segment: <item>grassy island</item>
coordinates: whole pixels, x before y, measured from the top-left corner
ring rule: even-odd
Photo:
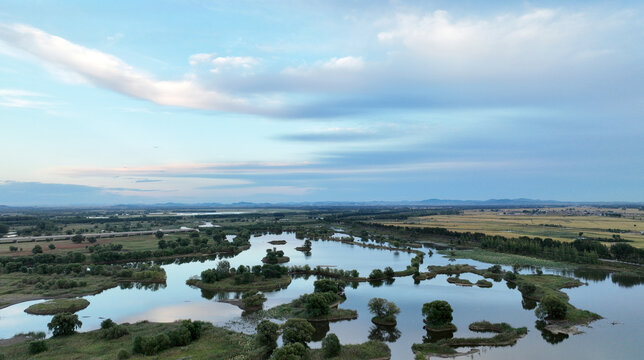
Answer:
[[[415,354],[425,357],[432,355],[464,355],[457,352],[454,348],[463,347],[494,346],[508,346],[516,344],[517,340],[527,334],[527,328],[523,327],[519,328],[514,328],[506,323],[492,323],[485,321],[481,321],[470,324],[469,329],[478,332],[491,332],[498,333],[492,337],[456,338],[443,339],[436,342],[417,344],[412,344],[412,349]]]
[[[361,344],[352,344],[342,345],[341,350],[339,355],[329,358],[325,357],[322,349],[312,349],[310,355],[310,360],[320,360],[324,359],[337,360],[364,360],[387,359],[391,358],[391,352],[389,348],[385,343],[378,341],[368,341]]]
[[[60,313],[73,313],[82,310],[89,306],[90,302],[84,299],[78,298],[73,299],[63,298],[55,299],[32,305],[23,311],[27,313],[37,315],[52,315]]]

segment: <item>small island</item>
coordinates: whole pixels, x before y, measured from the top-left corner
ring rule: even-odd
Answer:
[[[200,277],[189,278],[186,282],[189,285],[197,287],[203,290],[216,291],[246,292],[251,291],[268,291],[281,289],[287,287],[291,283],[291,278],[288,274],[288,269],[283,266],[272,264],[257,265],[252,267],[241,265],[237,268],[231,268],[228,261],[223,260],[218,263],[217,268],[203,270]]]
[[[80,298],[59,298],[32,305],[24,310],[27,313],[35,315],[54,315],[60,313],[73,313],[84,309],[89,306],[90,302],[87,300]]]
[[[400,308],[393,302],[388,301],[382,298],[373,298],[368,302],[368,307],[370,312],[375,315],[371,320],[374,324],[382,326],[394,326],[397,324],[396,315],[400,313]]]
[[[284,256],[284,252],[280,250],[276,250],[275,248],[271,249],[273,250],[269,249],[266,250],[267,254],[261,261],[266,264],[274,264],[285,263],[290,261],[290,257]]]

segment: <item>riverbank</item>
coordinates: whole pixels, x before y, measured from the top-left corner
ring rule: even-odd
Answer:
[[[101,335],[101,330],[95,330],[63,337],[50,338],[45,341],[48,350],[38,354],[33,355],[29,353],[27,342],[0,347],[0,352],[7,359],[23,360],[30,359],[40,360],[99,359],[116,359],[120,351],[124,351],[131,355],[135,337],[140,336],[153,336],[179,328],[181,322],[167,323],[155,323],[145,321],[133,324],[121,324],[129,333],[119,338],[108,340]],[[203,327],[201,337],[185,346],[167,349],[155,355],[154,359],[173,359],[184,358],[203,359],[207,358],[228,359],[237,358],[258,359],[266,354],[266,349],[257,346],[252,335],[248,335],[217,327],[205,322]],[[136,359],[149,358],[137,354],[130,359]]]

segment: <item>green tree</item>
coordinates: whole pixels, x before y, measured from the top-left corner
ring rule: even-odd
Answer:
[[[322,293],[313,293],[306,296],[306,301],[305,306],[307,313],[308,317],[318,317],[328,315],[330,311],[329,305],[327,301],[327,297]]]
[[[38,254],[43,253],[43,250],[41,246],[39,245],[35,245],[32,249],[32,253],[34,254]]]
[[[254,308],[261,307],[267,299],[263,293],[259,293],[256,291],[250,291],[242,294],[242,303],[245,308]],[[250,273],[245,273],[248,274]]]
[[[322,341],[321,347],[324,354],[324,357],[329,358],[334,357],[339,355],[341,351],[341,345],[337,336],[333,333],[329,333]]]
[[[385,277],[390,278],[394,277],[395,273],[393,269],[392,268],[388,266],[389,267],[385,267],[383,272]]]
[[[9,226],[4,224],[0,224],[0,237],[8,233],[9,231]]]
[[[535,309],[535,314],[539,319],[560,320],[565,319],[567,312],[567,306],[565,302],[559,298],[553,295],[545,295],[541,300],[536,310]]]
[[[306,346],[306,343],[312,341],[312,336],[315,331],[314,327],[305,319],[288,319],[283,326],[282,337],[285,344],[300,343]]]
[[[344,287],[337,281],[330,279],[322,279],[314,281],[314,293],[326,292],[339,293]]]
[[[164,237],[164,233],[160,230],[157,230],[155,233],[155,237],[160,240]]]
[[[51,242],[48,246],[49,249],[52,250],[56,249],[56,246],[52,243]]]
[[[85,239],[85,237],[84,236],[80,234],[75,234],[71,239],[72,242],[77,243],[82,243]]]
[[[422,313],[426,320],[429,325],[444,325],[449,324],[453,320],[452,313],[453,311],[450,305],[447,301],[437,300],[432,302],[424,304],[422,308]]]
[[[271,349],[277,348],[277,340],[279,336],[278,329],[279,331],[279,325],[268,320],[263,320],[256,326],[257,336],[257,340],[260,345],[268,347]]]
[[[396,315],[400,313],[400,308],[393,302],[388,301],[382,298],[372,298],[368,303],[369,310],[373,315],[380,320],[388,322],[395,322],[396,318]]]
[[[55,314],[48,326],[49,330],[53,331],[53,336],[65,336],[70,335],[75,333],[77,328],[79,328],[82,326],[82,322],[78,318],[77,314],[65,313]]]

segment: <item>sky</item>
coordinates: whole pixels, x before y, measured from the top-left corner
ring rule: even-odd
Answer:
[[[112,204],[347,201],[520,198],[572,201],[644,201],[644,4],[639,1],[289,1],[46,1],[2,0],[0,16],[0,205],[108,205]]]

